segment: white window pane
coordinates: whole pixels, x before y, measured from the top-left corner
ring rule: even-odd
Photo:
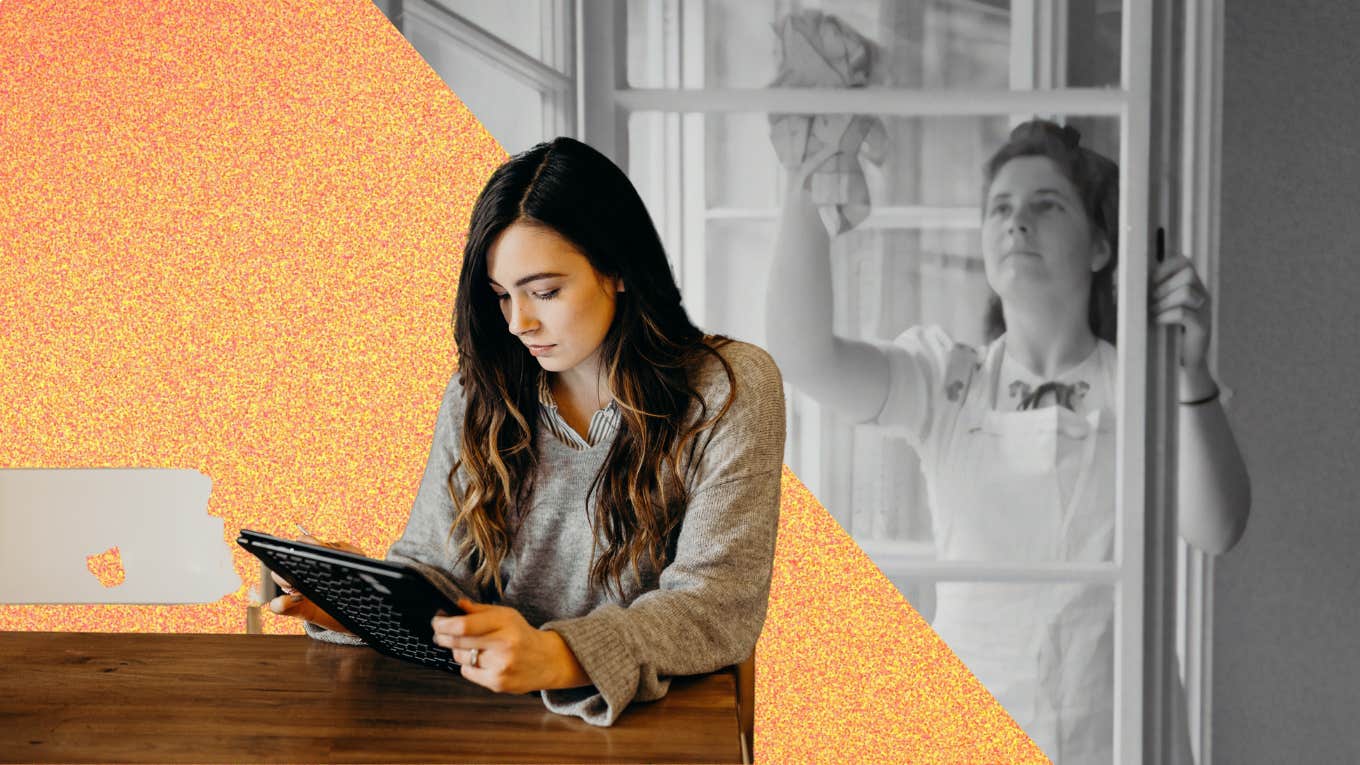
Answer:
[[[460,16],[533,57],[543,60],[543,0],[510,0],[506,2],[489,2],[485,0],[432,0],[438,5]]]
[[[837,293],[846,297],[854,318],[837,329],[843,335],[888,342],[913,326],[940,326],[956,341],[975,346],[985,341],[984,317],[991,292],[986,281],[976,231],[935,230],[879,231],[851,231],[833,240],[832,258],[848,260],[860,274],[855,288]]]
[[[1069,6],[1066,55],[1067,87],[1119,87],[1121,82],[1122,0],[1065,0]]]
[[[704,116],[706,157],[704,157],[706,198],[708,207],[761,208],[773,209],[777,203],[776,192],[779,188],[779,168],[770,138],[770,124],[766,114],[740,114],[712,114]]]
[[[408,40],[459,98],[464,102],[498,142],[510,153],[516,153],[550,137],[544,134],[544,115],[543,96],[538,90],[502,70],[477,54],[459,45],[441,30],[411,15],[406,15],[403,29]]]
[[[673,133],[678,122],[675,116],[656,112],[629,114],[628,150],[629,164],[627,171],[660,234],[668,256],[674,261],[679,254],[678,230],[680,223],[679,209],[667,206],[679,203],[676,197],[680,180],[668,166],[668,155],[679,152],[677,146],[673,152],[669,146],[677,140]]]
[[[634,87],[659,88],[678,87],[680,74],[674,59],[678,50],[679,20],[679,4],[670,0],[627,0],[626,12],[627,30],[626,70],[629,84]]]
[[[705,272],[708,291],[704,301],[707,307],[706,330],[728,335],[763,346],[765,342],[764,308],[774,233],[773,221],[711,221],[706,230],[708,256]]]
[[[788,13],[810,9],[835,16],[845,26],[821,25],[812,36],[854,40],[852,50],[869,40],[875,53],[853,66],[838,69],[838,76],[826,82],[813,74],[822,68],[810,64],[794,67],[807,81],[787,84],[838,86],[865,84],[911,88],[954,88],[1117,87],[1119,83],[1121,10],[1118,0],[826,0],[754,2],[747,0],[710,0],[702,4],[629,0],[629,83],[634,87],[760,88],[770,86],[780,74],[779,55],[782,46],[774,25]],[[702,75],[667,82],[667,59],[674,56],[676,45],[684,56],[703,58]],[[679,32],[682,23],[690,33],[691,40]],[[799,56],[798,61],[813,62],[815,57]]]

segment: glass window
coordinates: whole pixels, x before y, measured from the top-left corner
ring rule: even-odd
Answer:
[[[451,43],[443,31],[408,14],[404,23],[405,35],[412,45],[477,117],[495,139],[510,153],[521,151],[543,140],[543,97],[540,91],[507,73],[473,52]]]
[[[759,2],[717,0],[687,5],[649,0],[629,0],[628,81],[632,87],[763,88],[774,84],[839,86],[866,85],[900,88],[950,88],[1118,87],[1119,81],[1121,6],[1110,0],[1077,0],[1073,2],[986,0],[778,0]],[[697,12],[702,20],[685,28],[701,30],[705,45],[701,73],[676,84],[668,83],[654,61],[668,32]],[[801,67],[803,82],[780,70],[780,51],[809,63],[845,54],[845,65]],[[780,25],[788,14],[809,10],[825,14],[819,24]]]
[[[1017,123],[1037,114],[1080,129],[1084,146],[1120,161],[1123,129],[1119,116],[1132,102],[1126,92],[1070,92],[1062,89],[1120,87],[1120,4],[1058,0],[774,3],[628,1],[628,80],[631,87],[672,90],[681,106],[668,106],[664,92],[620,96],[629,113],[629,169],[664,232],[691,314],[705,328],[768,346],[767,313],[799,308],[779,305],[768,284],[784,264],[774,249],[789,171],[829,142],[842,146],[838,164],[812,176],[812,194],[822,220],[835,230],[827,251],[834,332],[844,338],[886,345],[910,328],[937,328],[945,338],[936,364],[947,367],[960,345],[980,349],[960,367],[964,375],[982,367],[1000,329],[989,315],[994,298],[982,257],[982,168]],[[1064,420],[1061,436],[1085,423],[1090,439],[1048,447],[1024,438],[1004,439],[1011,456],[1034,468],[1021,492],[981,474],[990,457],[956,453],[893,428],[852,422],[835,411],[835,391],[823,387],[820,400],[788,375],[788,465],[915,606],[934,618],[937,629],[1057,763],[1112,760],[1116,663],[1134,683],[1141,660],[1137,652],[1114,653],[1113,634],[1139,635],[1141,615],[1124,605],[1116,628],[1114,585],[1141,592],[1127,545],[1116,554],[1117,465],[1128,438],[1112,424],[1118,411],[1141,433],[1141,411],[1123,401],[1116,352],[1100,345],[1087,388]],[[1018,413],[1029,425],[1050,413],[1022,409],[1022,399],[1048,379],[999,379],[1008,368],[997,362],[991,412]],[[1044,618],[1022,637],[997,628],[991,604],[1023,603]],[[844,100],[856,114],[833,113],[817,88],[870,87]],[[1002,487],[971,501],[948,494],[982,482]],[[835,16],[802,16],[793,29],[778,23],[787,13],[808,8]],[[1090,103],[1090,115],[1064,116],[1058,103]],[[817,68],[838,55],[849,62],[829,73]],[[1050,651],[1056,633],[1084,635]],[[785,50],[801,57],[793,69],[780,63]],[[1130,707],[1117,712],[1126,724],[1141,714]],[[1072,688],[1045,696],[1027,691],[1052,690],[1070,680]]]
[[[543,60],[543,26],[544,4],[542,0],[516,0],[512,2],[487,2],[483,0],[437,0],[437,4],[483,29],[531,56]]]
[[[1004,141],[1011,127],[1007,117],[873,117],[884,129],[881,161],[862,163],[869,210],[863,223],[831,239],[830,252],[836,332],[843,337],[887,343],[911,327],[938,327],[957,342],[979,347],[988,340],[986,318],[992,293],[980,259],[981,169],[989,154]],[[630,120],[631,172],[658,222],[673,218],[680,212],[704,234],[699,246],[679,235],[671,243],[679,274],[701,274],[699,281],[685,281],[687,303],[703,306],[700,322],[706,329],[766,345],[766,310],[782,176],[766,114],[704,114],[703,208],[666,207],[665,177],[674,165],[665,151],[650,151],[666,144],[668,114],[638,113]],[[793,383],[788,463],[835,517],[861,544],[894,543],[929,556],[932,524],[918,455],[903,439],[875,426],[857,426],[801,395]],[[1114,118],[1075,118],[1098,149],[1118,157],[1118,121]],[[1106,521],[1113,521],[1112,487]],[[691,166],[690,158],[681,156],[679,166]]]

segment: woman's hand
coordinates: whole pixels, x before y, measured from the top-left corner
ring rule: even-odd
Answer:
[[[1207,360],[1212,318],[1211,298],[1189,259],[1179,255],[1171,255],[1154,270],[1150,292],[1150,314],[1155,323],[1170,326],[1179,325],[1183,329],[1179,360],[1182,374],[1181,395],[1183,400],[1197,400],[1213,394],[1217,387],[1209,375]]]
[[[432,621],[435,643],[452,650],[455,661],[461,664],[462,677],[496,692],[519,693],[548,689],[577,687],[590,684],[590,680],[561,636],[554,631],[534,629],[514,608],[482,604],[461,598],[458,604],[467,614],[459,616],[436,616]],[[477,649],[475,667],[472,662],[471,649]]]
[[[1180,355],[1179,395],[1181,404],[1194,404],[1179,408],[1177,440],[1177,489],[1178,525],[1181,536],[1193,545],[1213,556],[1233,548],[1245,530],[1251,506],[1250,478],[1221,404],[1215,400],[1220,390],[1208,370],[1207,358],[1212,318],[1210,296],[1187,258],[1171,255],[1153,271],[1150,292],[1150,314],[1156,323],[1183,327]]]
[[[273,613],[296,618],[300,618],[329,630],[350,634],[350,631],[300,593],[296,592],[290,583],[283,578],[276,572],[271,571],[271,577],[283,593],[269,602],[269,608]],[[346,542],[323,542],[310,536],[303,536],[298,540],[310,544],[332,548],[363,555],[360,549]]]

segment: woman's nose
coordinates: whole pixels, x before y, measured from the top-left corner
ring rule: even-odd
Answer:
[[[1030,231],[1031,223],[1028,215],[1023,209],[1019,209],[1010,216],[1008,223],[1008,231],[1012,233],[1018,232],[1027,233]]]
[[[519,301],[511,299],[507,319],[510,333],[517,335],[522,335],[536,328],[536,321],[526,301]]]

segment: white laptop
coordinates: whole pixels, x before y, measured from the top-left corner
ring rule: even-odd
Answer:
[[[206,514],[212,479],[195,470],[147,468],[0,469],[0,603],[19,604],[161,604],[213,602],[238,590],[243,583],[232,567],[231,542],[224,533],[224,520]]]

